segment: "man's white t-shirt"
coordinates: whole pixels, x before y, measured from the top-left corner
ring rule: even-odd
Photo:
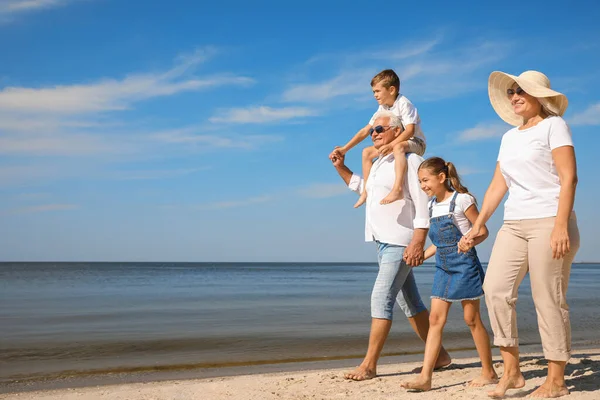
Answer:
[[[403,125],[405,127],[410,124],[415,124],[414,136],[426,143],[426,140],[423,132],[421,128],[421,121],[416,108],[403,94],[399,94],[394,103],[391,107],[380,105],[376,113],[374,113],[369,123],[372,127],[374,123],[374,118],[377,112],[384,110],[391,111],[400,118]]]
[[[498,157],[499,166],[509,191],[509,196],[505,204],[504,220],[520,220],[553,217],[557,215],[560,186],[560,180],[552,156],[552,150],[564,146],[573,146],[571,131],[566,123],[561,117],[553,116],[545,119],[532,128],[521,130],[514,128],[505,133],[502,140]]]
[[[475,203],[475,199],[470,194],[462,193],[458,193],[456,197],[455,206],[453,217],[454,224],[459,228],[460,232],[464,235],[470,231],[472,226],[471,222],[468,219],[465,214],[466,210]],[[450,213],[450,204],[454,193],[449,198],[441,202],[436,202],[434,198],[428,203],[430,208],[433,204],[432,211],[432,217],[437,217],[447,215]]]

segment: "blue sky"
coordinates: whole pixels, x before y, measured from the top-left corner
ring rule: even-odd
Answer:
[[[494,169],[500,137],[508,128],[493,111],[487,98],[487,77],[493,69],[516,74],[532,68],[548,74],[554,88],[568,95],[570,104],[565,117],[573,131],[580,176],[576,205],[583,240],[577,261],[596,261],[600,219],[596,204],[599,194],[596,159],[600,142],[600,6],[592,2],[537,1],[521,2],[459,2],[385,3],[385,7],[374,9],[373,2],[322,1],[284,2],[236,2],[76,0],[0,0],[0,251],[1,260],[248,261],[375,261],[375,247],[363,242],[364,211],[351,208],[356,198],[342,184],[327,157],[334,145],[343,145],[370,117],[376,108],[369,84],[371,77],[384,68],[394,68],[401,77],[401,91],[417,106],[428,141],[427,156],[438,155],[456,163],[469,188],[481,201]],[[348,166],[358,171],[363,144],[348,154]],[[488,224],[494,235],[501,224],[501,208]],[[481,258],[488,259],[493,238],[480,246]]]

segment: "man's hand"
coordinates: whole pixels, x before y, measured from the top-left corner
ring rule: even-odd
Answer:
[[[380,146],[378,150],[380,156],[385,156],[389,154],[393,151],[393,146],[390,144],[385,144],[381,146]]]
[[[345,155],[347,151],[342,147],[338,146],[335,146],[334,150],[330,153],[329,158],[329,159],[333,161],[333,157],[339,156],[343,156]]]
[[[337,148],[331,153],[330,158],[334,166],[334,167],[339,168],[339,167],[344,166],[345,159],[345,155],[343,152],[337,151]]]
[[[404,252],[403,258],[407,265],[414,267],[421,265],[424,261],[424,246],[425,242],[421,241],[417,241],[413,240],[407,247]]]

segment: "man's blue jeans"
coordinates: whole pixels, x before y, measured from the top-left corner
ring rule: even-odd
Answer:
[[[412,268],[405,263],[403,256],[406,247],[388,244],[377,241],[379,270],[373,289],[371,299],[371,314],[372,318],[392,320],[395,302],[397,302],[407,317],[412,317],[421,312],[427,310],[421,299],[415,280]]]

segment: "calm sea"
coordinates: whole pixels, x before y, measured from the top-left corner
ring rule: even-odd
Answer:
[[[92,373],[140,371],[156,369],[200,368],[360,357],[366,348],[370,320],[369,311],[370,290],[377,270],[376,264],[286,263],[0,263],[0,383],[29,378],[47,378]],[[573,266],[569,290],[574,342],[584,342],[599,338],[600,320],[596,317],[600,300],[600,264],[580,264]],[[401,312],[396,308],[396,319],[384,354],[399,354],[422,351],[423,346],[412,332]],[[528,279],[521,286],[518,307],[520,332],[523,343],[539,343],[539,338]],[[443,342],[449,349],[472,348],[473,343],[463,322],[459,305],[454,305]],[[430,264],[414,269],[422,296],[428,305],[434,269]]]

